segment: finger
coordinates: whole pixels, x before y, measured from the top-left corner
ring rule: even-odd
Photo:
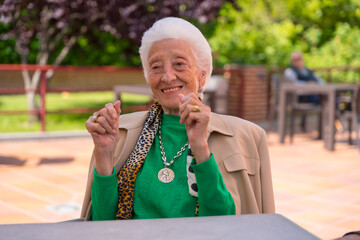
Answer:
[[[114,106],[115,105],[111,103],[107,103],[105,106],[105,109],[107,109],[109,116],[110,116],[114,119],[116,119],[118,115],[116,110]]]
[[[188,116],[185,120],[185,124],[187,131],[194,129],[195,125],[196,127],[197,131],[197,134],[204,135],[206,132],[207,126],[210,119],[210,112],[207,108],[207,106],[204,106],[201,112],[190,112]]]
[[[185,96],[186,95],[184,95],[180,93],[178,96],[180,100],[179,106],[180,104],[181,106],[181,102],[182,103]]]
[[[114,104],[110,103],[106,104],[105,107],[107,109],[109,117],[110,115],[112,119],[107,118],[107,120],[110,126],[112,126],[113,129],[117,129],[118,125],[118,118],[121,113],[121,109],[120,107],[121,103],[118,99]]]
[[[189,94],[185,96],[181,99],[181,102],[179,106],[179,111],[184,111],[187,105],[190,104],[195,105],[199,105],[197,106],[203,105],[202,103],[195,94],[191,93],[192,94]]]
[[[186,120],[188,117],[190,112],[187,107],[188,106],[190,105],[186,103],[185,103],[179,108],[180,124],[183,124]]]
[[[96,123],[106,130],[106,132],[111,133],[113,133],[113,131],[115,128],[115,122],[110,116],[110,120],[109,118],[104,116],[105,115],[102,115],[98,117]]]
[[[189,113],[188,114],[187,120],[188,119],[190,118],[196,120],[198,119],[201,119],[204,114],[204,113],[206,114],[204,110],[202,106],[195,105],[191,105],[189,104],[186,108],[185,112]]]
[[[180,104],[184,103],[185,102],[189,99],[194,99],[198,101],[199,101],[198,97],[193,93],[189,93],[191,94],[188,94],[184,96],[183,94],[179,94],[180,100]]]
[[[92,130],[88,132],[92,135],[94,135],[95,133],[96,136],[103,135],[107,133],[106,129],[101,126],[102,125],[95,124],[91,126],[91,128]]]
[[[197,105],[202,105],[202,102],[200,101],[199,100],[194,94],[189,94],[187,95],[182,98],[181,97],[179,108],[179,112],[181,112],[185,110],[188,104]]]
[[[205,122],[209,121],[210,117],[210,113],[211,111],[210,107],[207,106],[202,104],[200,105],[193,105],[189,104],[186,107],[185,111],[184,109],[184,117],[186,113],[187,115],[187,117],[183,120],[187,121],[189,118],[190,122],[195,121]],[[194,110],[194,106],[198,106],[198,108]],[[197,110],[198,109],[200,110]]]
[[[90,116],[88,120],[87,120],[85,124],[86,126],[86,128],[91,135],[93,135],[93,133],[103,134],[107,133],[106,132],[105,128],[104,128],[100,125],[96,123],[93,122],[93,116]]]
[[[186,117],[184,124],[185,122],[186,129],[190,129],[188,128],[192,126],[198,122],[199,122],[200,118],[199,119],[199,114],[193,115],[195,114],[189,114],[187,118]]]
[[[97,118],[96,123],[100,124],[103,128],[105,128],[107,132],[112,133],[112,130],[116,128],[117,126],[117,119],[115,119],[111,116],[110,115],[107,108],[105,107],[106,108],[102,108],[99,112],[100,116]]]
[[[198,106],[200,108],[200,112],[201,110],[204,105],[196,98],[190,98],[185,101],[185,102],[181,104],[179,108],[180,122],[181,124],[184,123],[189,116],[189,115],[193,110],[194,106]]]
[[[120,109],[121,104],[120,100],[117,100],[114,104],[115,109],[117,113],[117,115],[118,117],[121,113],[121,107]]]

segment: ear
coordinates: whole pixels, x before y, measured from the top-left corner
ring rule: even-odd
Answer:
[[[200,87],[204,87],[206,80],[206,71],[202,71],[200,76],[199,79],[199,85]]]

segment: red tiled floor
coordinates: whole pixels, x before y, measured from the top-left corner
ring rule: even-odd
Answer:
[[[285,216],[322,239],[331,239],[340,236],[349,231],[360,229],[360,155],[355,147],[342,142],[336,143],[336,151],[332,152],[325,150],[321,141],[311,140],[312,134],[299,134],[295,136],[294,143],[279,144],[276,133],[268,134],[269,149],[271,158],[276,207],[276,212]],[[0,141],[0,223],[55,222],[79,217],[87,176],[88,166],[92,150],[92,140],[87,137],[77,138],[55,139],[32,141]],[[338,140],[348,136],[339,134]]]
[[[342,141],[336,142],[336,150],[332,152],[324,150],[322,141],[311,140],[308,135],[297,135],[293,144],[286,143],[283,145],[277,143],[278,139],[276,134],[268,134],[273,174],[274,186],[276,205],[276,211],[323,239],[332,239],[340,236],[349,231],[358,230],[360,225],[354,228],[360,219],[360,207],[359,209],[360,191],[360,155],[355,146],[351,146]],[[339,135],[338,140],[345,136]]]

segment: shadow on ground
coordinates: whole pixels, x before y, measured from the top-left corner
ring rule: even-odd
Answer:
[[[0,165],[22,166],[26,165],[27,159],[21,159],[16,157],[8,156],[0,156]],[[46,157],[40,159],[37,165],[54,164],[70,163],[70,162],[74,161],[74,158],[72,157],[64,157],[58,158],[60,157],[50,158]]]
[[[0,156],[0,165],[6,165],[19,166],[23,166],[26,162],[28,160],[23,160],[16,157],[4,156]]]

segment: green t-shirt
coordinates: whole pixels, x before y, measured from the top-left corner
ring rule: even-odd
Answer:
[[[174,171],[175,177],[173,181],[169,183],[163,183],[158,180],[158,172],[164,167],[160,150],[158,133],[145,159],[144,163],[137,176],[134,192],[134,219],[186,217],[195,216],[195,210],[197,201],[199,201],[199,216],[230,215],[235,213],[235,205],[230,193],[227,190],[212,153],[209,160],[200,164],[193,161],[191,165],[194,171],[196,177],[198,189],[198,198],[191,196],[188,188],[186,168],[187,150],[185,150],[181,156],[174,161],[170,168]],[[115,219],[117,210],[118,198],[117,177],[114,169],[113,174],[109,176],[99,176],[94,169],[94,179],[91,196],[92,200],[92,214],[93,220],[108,220]],[[161,129],[164,148],[168,163],[175,156],[180,149],[187,141],[185,125],[179,123],[180,116],[163,114],[162,125]]]

